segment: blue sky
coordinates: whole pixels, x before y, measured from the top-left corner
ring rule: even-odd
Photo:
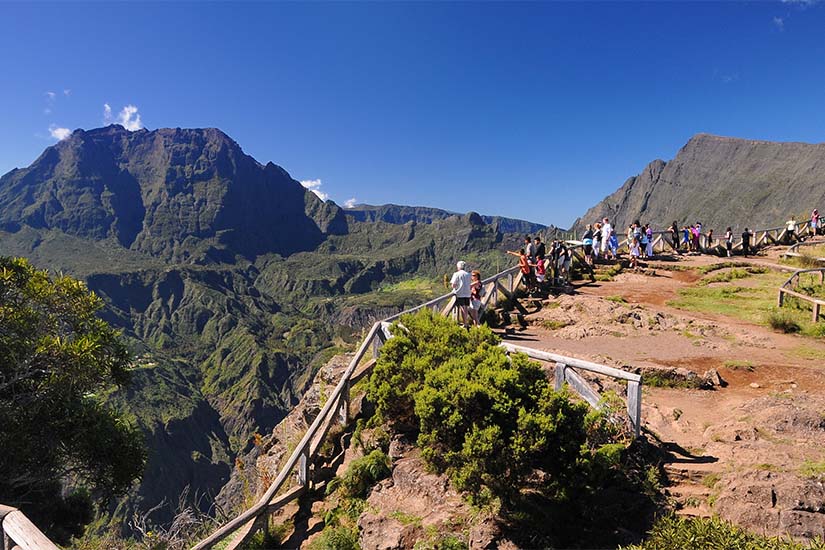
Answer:
[[[119,119],[134,127],[219,127],[259,161],[279,163],[298,180],[321,180],[317,189],[341,204],[349,199],[376,204],[390,202],[511,216],[565,226],[656,158],[670,159],[692,135],[702,132],[757,139],[825,142],[825,0],[751,3],[302,3],[0,3],[0,173],[29,164],[66,129],[98,127]]]

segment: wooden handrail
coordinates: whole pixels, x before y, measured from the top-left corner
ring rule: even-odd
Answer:
[[[349,397],[348,393],[355,370],[372,344],[377,343],[376,350],[386,337],[382,327],[398,319],[403,315],[414,313],[425,308],[439,307],[446,302],[451,302],[441,313],[448,314],[452,308],[454,293],[450,292],[386,318],[374,324],[362,342],[338,384],[328,398],[326,403],[300,441],[276,478],[256,504],[225,524],[194,546],[191,550],[207,550],[244,526],[253,521],[263,513],[272,512],[274,507],[273,498],[283,486],[292,470],[297,466],[301,466],[302,470],[299,474],[301,485],[308,483],[309,462],[319,447],[334,418],[329,418],[331,412],[347,406]],[[519,283],[520,278],[512,276],[520,272],[519,266],[514,266],[483,280],[482,284],[496,283],[493,292],[497,293],[501,279],[506,279],[509,285],[508,291],[512,292]],[[282,504],[298,496],[302,492],[293,490],[288,494],[290,499],[282,498],[278,500],[278,504]],[[369,373],[369,368],[365,367],[357,373],[359,379]],[[251,535],[254,530],[250,529],[247,534]],[[243,540],[233,541],[240,544]],[[374,365],[374,357],[370,364]],[[232,543],[231,548],[237,547]]]
[[[812,304],[812,317],[813,322],[818,322],[820,317],[821,307],[825,305],[825,300],[820,299],[792,290],[795,281],[799,281],[800,274],[811,273],[819,273],[820,279],[820,284],[825,284],[825,267],[819,268],[803,269],[795,271],[778,289],[778,307],[783,307],[786,294]]]
[[[0,505],[0,541],[0,550],[11,550],[16,547],[22,550],[61,550],[48,539],[21,511],[16,508]]]

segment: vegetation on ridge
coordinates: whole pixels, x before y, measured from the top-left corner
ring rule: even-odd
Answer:
[[[47,532],[56,542],[67,543],[70,536],[82,533],[84,525],[92,519],[92,496],[98,503],[125,491],[142,473],[146,457],[142,435],[128,418],[117,414],[101,402],[97,394],[112,386],[124,386],[129,380],[129,356],[119,334],[96,315],[103,305],[102,300],[88,291],[83,283],[66,276],[50,277],[47,272],[36,270],[27,260],[0,257],[0,450],[0,493],[4,504],[19,505],[36,522],[49,527]]]

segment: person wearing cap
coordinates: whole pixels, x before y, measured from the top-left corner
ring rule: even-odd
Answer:
[[[450,282],[455,298],[455,304],[460,313],[461,322],[465,325],[471,322],[471,317],[468,309],[470,305],[470,300],[472,289],[472,278],[470,273],[465,270],[466,264],[464,261],[458,261],[456,265],[457,270],[452,276]]]

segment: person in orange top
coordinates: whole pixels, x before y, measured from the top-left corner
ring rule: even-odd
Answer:
[[[518,252],[510,251],[506,251],[507,254],[519,257],[519,266],[523,276],[526,285],[529,289],[535,286],[535,282],[533,276],[529,260],[523,248]]]

